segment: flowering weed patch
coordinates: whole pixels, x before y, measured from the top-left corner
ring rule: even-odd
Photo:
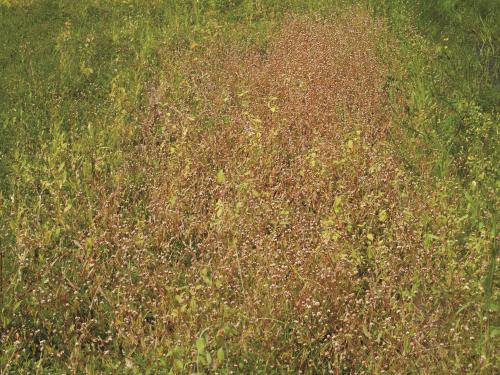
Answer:
[[[397,57],[387,61],[387,50],[402,50],[384,18],[375,18],[363,6],[335,8],[335,15],[316,2],[307,16],[300,5],[295,13],[259,21],[267,9],[282,9],[263,2],[241,2],[250,21],[232,24],[234,4],[194,2],[166,10],[155,2],[156,16],[134,17],[134,4],[120,8],[132,28],[115,28],[108,42],[127,51],[116,52],[112,67],[127,56],[137,65],[107,81],[104,70],[93,64],[93,43],[106,43],[94,32],[85,39],[86,60],[79,62],[82,82],[97,74],[106,84],[106,111],[87,93],[74,89],[86,106],[104,111],[83,126],[72,128],[56,107],[47,117],[54,122],[36,138],[37,152],[30,154],[19,139],[20,151],[9,156],[13,162],[2,205],[2,292],[1,369],[6,373],[332,373],[336,374],[409,373],[495,373],[496,306],[484,304],[483,278],[491,267],[491,236],[486,226],[473,227],[474,217],[464,215],[459,185],[453,178],[437,178],[424,155],[414,155],[411,169],[401,151],[419,148],[423,139],[412,139],[400,125],[407,116],[408,93],[393,82],[395,73],[410,77]],[[71,56],[72,23],[64,23],[58,38],[61,56]],[[129,55],[125,41],[138,35],[142,52]],[[78,106],[58,98],[78,124]],[[84,10],[89,17],[104,10],[98,7]],[[172,21],[166,30],[162,28],[161,17]],[[157,36],[176,35],[166,42]],[[193,22],[190,33],[183,21]]]

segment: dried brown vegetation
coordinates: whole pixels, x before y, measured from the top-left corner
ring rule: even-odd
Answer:
[[[339,17],[333,22],[290,17],[279,32],[272,36],[266,51],[240,51],[230,46],[196,48],[178,58],[177,67],[151,94],[151,108],[144,122],[144,142],[126,168],[146,177],[147,183],[133,192],[146,200],[144,222],[128,222],[125,206],[130,191],[121,186],[110,194],[103,189],[103,206],[96,219],[96,239],[92,244],[75,241],[80,248],[81,280],[69,280],[55,266],[45,270],[55,282],[42,290],[51,299],[71,301],[71,291],[82,300],[46,328],[45,340],[55,336],[75,348],[72,353],[64,353],[76,369],[87,352],[133,355],[134,349],[146,355],[170,352],[164,361],[180,370],[222,369],[245,371],[257,367],[269,370],[347,373],[428,369],[429,373],[463,368],[476,359],[471,348],[476,341],[467,331],[477,332],[482,324],[472,304],[460,312],[467,324],[448,326],[454,307],[476,299],[469,280],[454,276],[480,272],[483,259],[479,254],[459,260],[456,255],[456,223],[452,221],[454,202],[443,201],[439,191],[426,191],[421,181],[404,170],[394,156],[387,141],[392,122],[384,89],[387,74],[377,55],[384,27],[360,11],[358,15]],[[461,245],[464,254],[475,251],[466,244]],[[462,359],[455,364],[452,356],[459,351]],[[226,352],[214,360],[220,347]],[[70,332],[58,332],[67,325]]]
[[[457,299],[467,298],[462,280],[456,280],[442,252],[447,245],[424,238],[427,232],[446,239],[452,223],[436,224],[421,218],[436,217],[447,208],[436,206],[429,192],[419,191],[418,183],[402,172],[387,145],[387,133],[391,125],[384,92],[385,68],[379,63],[377,51],[382,26],[374,23],[367,15],[343,17],[332,23],[291,18],[269,44],[266,52],[207,51],[215,56],[212,60],[206,55],[192,59],[187,72],[186,103],[172,107],[164,120],[165,138],[160,156],[163,174],[153,185],[151,209],[154,220],[153,229],[158,248],[172,258],[165,271],[170,274],[172,265],[182,268],[182,282],[191,292],[185,294],[202,304],[190,318],[176,317],[172,324],[181,336],[230,322],[238,328],[238,339],[248,343],[254,357],[289,369],[392,369],[445,359],[453,349],[448,344],[465,339],[439,325],[448,318]],[[203,267],[221,287],[206,286],[196,290]],[[446,296],[431,290],[432,285],[448,277]],[[440,262],[434,262],[438,251]]]

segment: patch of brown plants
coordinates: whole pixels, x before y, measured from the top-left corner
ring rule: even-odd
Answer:
[[[227,47],[192,59],[185,76],[189,93],[184,104],[171,107],[164,121],[164,146],[160,155],[162,175],[155,181],[152,193],[153,232],[159,249],[171,257],[171,267],[180,267],[184,286],[191,291],[190,299],[203,303],[190,319],[174,318],[179,346],[185,333],[195,336],[205,328],[230,323],[237,327],[239,347],[233,357],[251,358],[292,370],[355,372],[421,366],[432,358],[448,355],[453,338],[440,333],[440,321],[447,320],[452,309],[450,302],[426,289],[448,276],[452,298],[463,299],[458,283],[442,263],[434,263],[436,246],[424,245],[426,233],[420,218],[437,215],[439,210],[395,161],[387,143],[391,123],[384,86],[386,73],[376,53],[383,27],[363,14],[328,22],[290,18],[270,42],[266,52],[236,52]],[[194,288],[200,283],[200,269],[208,271],[220,287]],[[446,226],[434,228],[436,236]]]
[[[353,373],[462,371],[474,358],[473,344],[479,339],[467,333],[480,331],[481,322],[471,301],[477,300],[478,289],[471,287],[484,261],[472,244],[461,244],[460,249],[471,257],[457,256],[459,226],[455,220],[454,203],[442,198],[439,191],[424,191],[421,181],[406,171],[394,157],[389,139],[392,122],[384,90],[387,72],[377,54],[386,30],[358,8],[355,14],[328,21],[290,17],[270,39],[265,53],[255,50],[243,52],[230,44],[196,48],[172,58],[164,81],[151,94],[151,104],[144,121],[142,141],[129,158],[121,181],[95,183],[100,208],[87,232],[75,234],[75,254],[64,253],[42,270],[46,281],[33,279],[25,294],[39,303],[37,310],[20,312],[21,329],[5,333],[6,340],[22,343],[34,356],[51,346],[51,355],[66,356],[69,369],[79,369],[87,356],[96,356],[102,364],[112,357],[133,367],[141,360],[150,368],[172,368],[179,372],[208,371],[251,372],[257,368],[265,372]],[[78,271],[69,277],[60,265],[64,258]],[[66,307],[51,315],[53,302]],[[464,325],[454,320],[458,306],[464,306],[459,312]],[[452,354],[460,350],[461,360],[454,364]],[[42,323],[32,317],[47,316]],[[40,328],[33,332],[24,323]]]

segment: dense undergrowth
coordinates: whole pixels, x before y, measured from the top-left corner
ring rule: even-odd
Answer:
[[[1,347],[0,366],[2,373],[204,373],[494,373],[498,371],[499,305],[497,258],[499,80],[498,75],[499,9],[495,1],[378,1],[354,2],[326,0],[250,1],[2,1],[0,7],[0,98]]]

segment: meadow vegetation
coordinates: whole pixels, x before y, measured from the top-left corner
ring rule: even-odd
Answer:
[[[498,268],[499,111],[499,6],[496,1],[314,0],[238,0],[140,1],[0,0],[0,167],[1,373],[174,373],[493,374],[499,371],[500,306]]]

